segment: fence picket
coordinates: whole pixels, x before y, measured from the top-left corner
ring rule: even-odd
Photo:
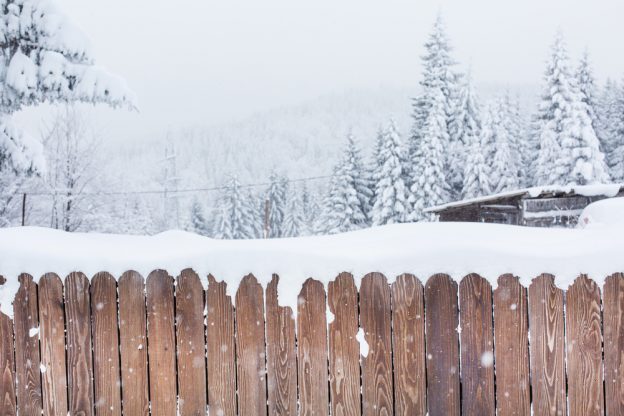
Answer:
[[[117,283],[113,276],[105,272],[94,275],[91,284],[91,305],[93,340],[93,356],[95,399],[95,407],[97,416],[121,416],[121,399],[119,357],[118,323],[117,304]]]
[[[210,407],[210,415],[237,416],[236,377],[235,336],[235,328],[234,309],[230,296],[226,295],[226,282],[217,282],[213,276],[209,275],[206,295],[207,309],[207,348],[208,370],[208,400]]]
[[[495,366],[496,374],[497,414],[504,416],[529,416],[531,412],[528,337],[528,317],[526,288],[521,286],[517,277],[506,273],[498,278],[498,286],[494,291]]]
[[[605,408],[607,416],[624,416],[624,274],[616,273],[606,279],[604,287],[603,313],[604,317],[604,352]]]
[[[297,329],[298,341],[298,383],[299,387],[300,415],[309,416],[327,416],[329,411],[329,404],[327,384],[328,370],[326,310],[326,300],[325,291],[322,283],[311,278],[306,280],[299,294],[298,301]]]
[[[164,270],[155,270],[148,276],[146,285],[147,301],[147,323],[149,376],[151,411],[152,416],[176,416],[177,406],[175,340],[174,317],[174,281]]]
[[[408,274],[401,274],[392,285],[392,315],[393,337],[394,386],[395,398],[395,414],[406,416],[426,415],[426,402],[425,347],[425,336],[424,329],[425,325],[424,298],[423,287],[421,283],[415,276]]]
[[[495,414],[494,379],[494,367],[492,315],[492,292],[491,285],[483,278],[475,274],[470,274],[463,278],[459,287],[461,334],[461,367],[462,389],[462,415],[486,416]]]
[[[277,287],[280,278],[274,274],[266,290],[266,319],[267,353],[268,401],[269,415],[296,415],[297,409],[296,351],[295,334],[295,323],[292,308],[279,306]]]
[[[17,416],[17,410],[15,386],[15,372],[14,349],[13,324],[12,320],[4,313],[0,312],[0,402],[0,414],[4,416]]]
[[[118,281],[119,293],[119,325],[122,389],[123,393],[122,406],[123,414],[130,416],[147,416],[149,412],[148,379],[146,305],[144,280],[142,276],[134,271],[126,271]]]
[[[427,386],[427,403],[430,416],[451,416],[460,414],[459,350],[458,329],[458,315],[457,284],[448,275],[436,274],[429,278],[425,287],[426,346]]]
[[[266,403],[267,399],[266,388],[266,361],[263,288],[251,274],[244,277],[238,289],[236,296],[236,339],[237,373],[239,404],[239,416],[261,416],[267,413]]]
[[[530,351],[530,360],[533,398],[533,411],[536,416],[547,415],[567,415],[566,390],[566,383],[564,361],[565,342],[564,337],[564,316],[563,291],[555,286],[553,275],[543,274],[534,279],[529,288]]]
[[[360,291],[360,324],[369,347],[368,355],[362,358],[362,407],[364,416],[373,415],[393,415],[392,353],[391,336],[391,301],[390,288],[385,277],[379,273],[372,273],[365,276],[362,280]]]
[[[342,273],[333,281],[329,282],[327,300],[329,308],[333,316],[333,322],[329,323],[329,361],[331,414],[338,416],[359,416],[361,412],[360,379],[360,348],[356,337],[359,329],[358,314],[358,294],[352,274]]]
[[[68,275],[65,280],[65,305],[67,332],[67,357],[69,400],[69,410],[71,414],[94,415],[92,354],[91,333],[90,299],[89,290],[89,280],[84,274],[76,272]]]
[[[193,416],[205,414],[207,402],[206,395],[206,361],[204,315],[204,290],[197,274],[190,269],[184,269],[177,278],[176,293],[176,318],[177,372],[179,395],[179,416]]]
[[[63,283],[58,275],[50,273],[42,276],[38,285],[38,294],[40,329],[40,345],[42,369],[46,369],[42,373],[43,415],[66,415],[68,411],[67,396],[66,356],[65,347],[65,324],[63,290]]]

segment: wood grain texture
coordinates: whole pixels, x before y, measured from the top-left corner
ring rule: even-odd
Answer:
[[[425,415],[427,411],[426,402],[425,337],[425,319],[423,286],[415,276],[408,274],[401,274],[392,285],[392,310],[393,344],[394,382],[395,410],[396,415],[410,416]]]
[[[565,349],[564,328],[563,291],[555,286],[553,275],[543,274],[533,280],[529,288],[530,351],[531,378],[532,382],[533,411],[535,415],[566,415],[567,410],[566,393],[566,379],[564,357]]]
[[[266,371],[266,361],[264,315],[264,303],[263,288],[251,274],[244,277],[237,291],[236,298],[236,340],[237,378],[239,405],[238,414],[242,416],[262,416],[267,414]]]
[[[63,284],[59,276],[50,273],[42,276],[38,286],[38,294],[40,329],[40,341],[41,361],[42,367],[46,370],[42,373],[43,415],[66,415],[68,411],[67,394],[67,387],[65,339],[65,317],[63,293]]]
[[[528,317],[526,288],[520,285],[518,278],[509,274],[499,276],[498,286],[494,291],[494,321],[495,343],[495,356],[497,404],[497,414],[501,416],[527,416],[531,415],[529,361],[528,340]]]
[[[41,416],[42,409],[39,339],[39,335],[30,336],[30,329],[39,330],[38,313],[37,286],[33,281],[32,275],[22,274],[19,278],[20,285],[13,304],[14,312],[14,327],[17,397],[18,413],[23,416]]]
[[[117,283],[114,277],[108,273],[103,272],[95,275],[91,283],[91,304],[94,380],[94,393],[95,407],[97,416],[121,416],[121,382],[120,377],[117,299]]]
[[[607,278],[604,285],[603,307],[604,325],[604,350],[605,408],[607,416],[624,416],[624,274],[618,273]]]
[[[237,412],[236,381],[235,320],[234,309],[230,296],[227,296],[226,282],[217,282],[213,276],[209,275],[206,295],[207,309],[207,345],[208,379],[208,400],[210,407],[210,415],[236,416]]]
[[[492,308],[492,292],[491,285],[483,278],[475,274],[469,274],[460,281],[459,289],[461,333],[461,368],[462,390],[462,415],[486,416],[495,414],[494,377],[494,350]]]
[[[76,272],[68,275],[65,280],[65,304],[67,335],[67,360],[68,374],[69,412],[73,415],[94,415],[94,410],[91,330],[90,297],[89,282],[87,277],[82,273]]]
[[[604,413],[602,358],[602,333],[600,289],[596,283],[585,275],[580,275],[566,292],[566,345],[568,381],[568,403],[570,416],[598,416]]]
[[[127,271],[120,278],[118,284],[119,308],[119,327],[122,389],[122,407],[124,415],[148,416],[149,412],[148,379],[146,304],[144,280],[141,275],[134,271]]]
[[[379,273],[370,273],[363,278],[360,289],[360,324],[369,348],[367,356],[362,358],[362,412],[364,416],[383,415],[393,415],[392,343],[391,336],[391,298],[390,287],[385,277]]]
[[[311,278],[305,281],[298,297],[297,331],[298,337],[298,377],[300,409],[298,414],[306,416],[327,416],[329,411],[329,401],[327,384],[328,374],[326,307],[326,297],[324,288],[322,283]]]
[[[358,308],[358,292],[352,274],[342,273],[334,281],[329,282],[327,302],[330,310],[334,317],[333,321],[329,325],[329,366],[331,414],[337,416],[357,416],[361,415],[360,374],[360,352],[359,343],[356,337],[359,329]]]
[[[177,394],[176,383],[175,332],[174,323],[174,279],[163,270],[155,270],[148,276],[146,285],[147,301],[147,313],[149,378],[151,409],[151,416],[176,416],[177,410],[176,398]]]
[[[427,400],[429,416],[448,416],[460,414],[459,354],[459,343],[457,330],[458,322],[457,284],[448,275],[436,274],[427,281],[425,288],[426,342],[427,357],[426,361],[427,371]]]
[[[190,269],[184,269],[177,278],[176,293],[176,332],[177,354],[177,370],[179,397],[179,416],[194,416],[205,415],[207,402],[205,333],[204,318],[204,290],[197,274]]]
[[[268,402],[268,410],[270,416],[283,415],[297,415],[297,380],[295,326],[293,311],[290,307],[280,307],[278,301],[278,285],[279,277],[274,274],[266,290],[266,318],[267,352]]]
[[[6,315],[0,312],[0,403],[0,415],[7,416],[16,416],[17,412],[15,376],[14,345],[14,332],[12,320]]]

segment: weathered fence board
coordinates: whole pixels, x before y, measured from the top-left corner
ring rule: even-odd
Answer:
[[[391,299],[390,288],[385,277],[378,273],[372,273],[365,276],[362,280],[360,291],[360,324],[364,332],[364,336],[369,348],[367,356],[362,358],[362,407],[364,416],[381,415],[393,415],[393,397],[391,343]]]
[[[424,292],[421,282],[414,275],[402,274],[392,285],[393,354],[394,372],[395,415],[412,416],[425,415],[427,410],[426,401],[425,344]]]
[[[492,292],[491,285],[483,278],[472,273],[461,280],[459,288],[459,303],[461,322],[461,367],[462,389],[462,415],[486,416],[495,414],[494,379],[494,367],[492,315]]]
[[[70,414],[93,415],[93,378],[91,332],[89,280],[83,273],[71,273],[65,279],[65,303],[67,334],[67,357],[69,400],[69,410]]]
[[[207,310],[207,329],[208,391],[210,410],[210,415],[236,416],[237,412],[236,381],[235,332],[235,321],[234,308],[230,296],[226,295],[226,282],[217,282],[213,276],[209,274],[208,279],[209,283],[206,294]]]
[[[425,288],[425,297],[426,335],[427,397],[428,411],[430,416],[451,416],[460,414],[459,348],[459,343],[457,330],[458,322],[457,285],[449,276],[438,274],[431,277],[427,282]]]
[[[603,414],[603,387],[602,354],[601,307],[600,289],[596,283],[582,275],[571,285],[566,294],[566,331],[569,416],[597,416]]]
[[[119,296],[119,326],[121,370],[123,397],[122,402],[124,415],[130,415],[145,416],[149,414],[148,377],[146,303],[144,292],[144,278],[135,271],[128,271],[123,274],[118,282]]]
[[[38,286],[38,292],[40,335],[41,367],[43,407],[43,415],[66,415],[68,411],[67,396],[67,385],[65,339],[65,324],[63,290],[63,284],[59,276],[55,274],[46,274],[41,277]]]
[[[119,357],[118,322],[117,307],[117,282],[109,273],[97,273],[91,283],[91,302],[93,350],[93,358],[95,397],[95,408],[97,416],[116,416],[121,415],[121,399]]]
[[[17,398],[18,411],[20,415],[33,416],[40,416],[42,409],[39,341],[38,333],[39,329],[38,316],[37,286],[30,275],[23,274],[19,276],[20,285],[13,304],[14,314],[14,330]]]
[[[147,322],[149,377],[151,412],[152,416],[176,416],[177,410],[176,368],[175,345],[174,312],[174,283],[172,277],[162,270],[156,270],[148,276],[146,285],[147,301]],[[156,342],[149,342],[150,339]]]
[[[327,301],[329,309],[333,316],[333,320],[329,325],[329,374],[330,386],[331,414],[338,416],[359,416],[361,412],[360,381],[360,348],[356,337],[359,329],[358,314],[358,292],[352,275],[343,272],[333,281],[329,283]]]
[[[242,280],[236,295],[236,342],[237,380],[239,400],[238,414],[242,416],[261,416],[267,414],[266,402],[267,398],[266,391],[266,365],[263,288],[253,275],[248,275]]]
[[[607,416],[624,416],[624,274],[618,273],[607,278],[604,285],[603,302],[604,330],[604,352],[605,408]]]
[[[15,371],[14,350],[13,323],[11,319],[6,315],[0,312],[0,405],[0,415],[7,416],[17,416],[17,408],[15,392]]]
[[[298,336],[298,376],[300,411],[300,415],[309,416],[327,416],[329,411],[329,403],[327,383],[328,375],[328,368],[326,310],[326,299],[325,290],[322,283],[309,278],[304,284],[298,298],[297,330]]]
[[[497,414],[504,416],[527,416],[531,415],[528,333],[527,289],[520,285],[518,278],[506,273],[498,279],[498,286],[494,291],[495,366],[496,370],[497,404]]]
[[[266,321],[267,351],[268,405],[269,416],[278,415],[282,416],[296,415],[297,411],[296,347],[295,332],[295,322],[293,312],[290,307],[281,307],[278,303],[278,294],[277,290],[279,279],[278,275],[274,275],[266,290]]]
[[[204,313],[204,290],[197,274],[189,269],[184,269],[177,278],[176,293],[176,317],[177,369],[179,404],[179,416],[193,416],[205,414],[207,404],[206,391],[206,363]]]
[[[563,291],[555,286],[553,275],[543,274],[533,280],[529,288],[529,310],[530,328],[539,329],[530,331],[530,362],[532,385],[533,411],[536,416],[547,415],[567,415],[566,390],[566,379],[564,361],[564,350],[565,346],[564,333],[564,314]]]

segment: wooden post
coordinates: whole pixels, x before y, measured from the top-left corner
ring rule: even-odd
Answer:
[[[21,225],[24,226],[25,224],[25,218],[26,206],[26,202],[27,194],[25,193],[23,194],[22,203],[22,218]]]
[[[271,200],[267,199],[265,201],[264,223],[264,239],[269,238],[269,232],[270,230],[269,221],[270,201]]]

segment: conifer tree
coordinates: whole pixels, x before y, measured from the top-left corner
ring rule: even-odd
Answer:
[[[228,179],[217,206],[217,221],[215,233],[217,238],[226,239],[247,239],[255,237],[254,223],[254,213],[251,209],[250,201],[245,197],[242,191],[237,177],[233,175]]]
[[[288,205],[288,209],[285,215],[284,222],[284,227],[283,237],[295,237],[309,235],[309,230],[307,226],[303,210],[302,197],[298,192],[293,192],[290,196]]]
[[[612,114],[610,118],[612,124],[610,128],[610,141],[609,164],[613,181],[619,183],[624,183],[624,81],[621,86],[617,88],[614,97],[611,108]]]
[[[589,59],[589,54],[587,50],[582,55],[576,74],[576,79],[581,97],[581,101],[585,104],[587,112],[591,120],[593,129],[598,133],[597,106],[597,94],[595,80]]]
[[[283,236],[283,225],[286,209],[287,179],[273,171],[270,176],[269,180],[270,184],[266,192],[266,203],[268,203],[268,238],[278,238]]]
[[[408,213],[408,191],[404,181],[405,174],[404,170],[405,156],[405,150],[395,124],[391,119],[384,133],[383,145],[379,153],[380,166],[378,171],[375,175],[376,183],[375,182],[374,204],[372,210],[372,221],[373,225],[379,225],[406,222]]]
[[[468,150],[463,179],[462,195],[464,199],[474,198],[487,195],[491,193],[490,172],[490,161],[485,159],[492,153],[490,148],[494,137],[494,124],[489,107],[483,114],[481,129],[479,135],[474,135],[467,137],[468,146]]]
[[[489,116],[493,121],[493,133],[494,131],[492,160],[487,162],[491,163],[490,178],[490,183],[492,192],[497,193],[513,190],[519,188],[518,160],[515,156],[518,152],[513,136],[511,115],[508,102],[505,98],[498,101],[497,110]]]
[[[197,198],[195,198],[192,203],[191,208],[190,219],[191,223],[192,231],[198,234],[206,236],[210,234],[210,227],[208,222],[206,219],[202,206]]]

